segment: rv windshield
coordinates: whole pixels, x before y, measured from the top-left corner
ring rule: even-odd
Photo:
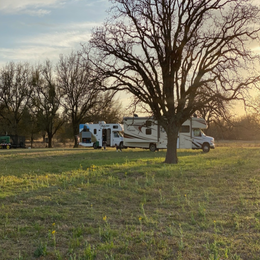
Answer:
[[[114,132],[114,137],[119,138],[117,137],[122,137],[122,133],[120,132]]]
[[[201,135],[204,135],[205,137],[205,133],[200,129]]]
[[[205,135],[203,131],[200,129],[193,129],[193,136],[195,137],[199,137]]]

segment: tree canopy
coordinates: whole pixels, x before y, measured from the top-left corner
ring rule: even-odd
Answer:
[[[167,133],[168,141],[165,163],[177,163],[177,154],[176,147],[179,129],[183,122],[192,116],[195,111],[201,110],[210,103],[226,101],[243,98],[243,93],[259,82],[259,74],[254,70],[255,64],[259,58],[252,50],[252,44],[259,39],[259,7],[255,6],[251,0],[204,0],[200,1],[188,0],[113,0],[114,5],[109,18],[103,26],[96,29],[93,34],[91,41],[91,46],[94,55],[99,57],[96,67],[99,71],[98,75],[103,75],[103,80],[110,80],[110,89],[125,90],[137,97],[139,101],[148,105],[154,117]]]

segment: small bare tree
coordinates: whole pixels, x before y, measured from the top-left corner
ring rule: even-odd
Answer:
[[[210,102],[204,106],[198,111],[196,111],[196,115],[200,117],[204,118],[208,126],[207,131],[211,125],[212,124],[217,124],[222,121],[229,123],[231,122],[231,118],[232,116],[230,112],[232,110],[232,106],[228,101],[221,99],[215,99]]]
[[[99,101],[86,115],[86,122],[90,122],[97,123],[100,121],[104,121],[108,123],[118,123],[122,121],[122,116],[124,113],[122,106],[122,104],[119,100],[119,99],[112,98],[111,93],[107,92],[106,92],[101,95],[99,95]]]
[[[48,137],[48,147],[51,148],[52,146],[52,141],[54,136],[64,123],[66,119],[60,117],[59,111],[61,107],[60,100],[61,98],[59,89],[54,76],[54,72],[51,63],[47,60],[45,64],[36,69],[33,74],[32,83],[34,87],[33,100],[33,104],[40,129],[46,132]]]
[[[74,138],[74,147],[78,147],[77,137],[79,130],[79,125],[82,121],[96,104],[99,102],[100,89],[97,88],[93,79],[93,71],[90,70],[88,61],[83,58],[80,54],[72,52],[68,57],[61,55],[59,61],[57,65],[57,78],[60,90],[62,94],[62,105],[66,114],[69,116],[72,126]]]
[[[8,130],[9,134],[18,135],[19,133],[19,124],[24,114],[27,110],[30,103],[32,90],[31,81],[31,69],[28,63],[23,63],[15,63],[11,62],[5,66],[0,70],[0,116],[2,119],[3,124],[5,124],[5,129]]]
[[[177,163],[177,139],[180,126],[198,110],[215,100],[231,100],[241,97],[242,92],[259,81],[259,73],[255,74],[253,70],[254,61],[258,58],[250,49],[250,43],[258,39],[259,27],[259,8],[248,0],[203,0],[199,1],[187,0],[114,0],[114,8],[111,12],[111,18],[102,27],[95,29],[90,43],[95,56],[100,55],[95,67],[99,69],[99,75],[103,75],[103,79],[109,79],[111,83],[109,89],[122,90],[130,92],[142,102],[148,105],[154,117],[167,133],[168,141],[165,163]]]

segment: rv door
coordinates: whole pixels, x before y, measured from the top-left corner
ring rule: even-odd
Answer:
[[[192,138],[190,136],[190,132],[191,130],[190,125],[182,125],[180,129],[179,138],[179,148],[182,149],[192,149]]]
[[[109,127],[107,130],[106,128],[107,142],[107,146],[112,146],[111,143],[111,138],[112,140],[111,134],[111,130]]]

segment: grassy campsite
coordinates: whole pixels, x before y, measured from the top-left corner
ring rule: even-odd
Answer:
[[[240,143],[217,143],[217,148],[207,153],[195,150],[178,150],[179,163],[175,165],[164,165],[165,151],[153,152],[140,149],[127,149],[117,153],[112,147],[106,150],[82,149],[0,149],[0,259],[10,260],[25,259],[66,259],[70,260],[91,259],[140,259],[144,260],[161,259],[205,260],[226,259],[239,260],[260,259],[260,144]]]

